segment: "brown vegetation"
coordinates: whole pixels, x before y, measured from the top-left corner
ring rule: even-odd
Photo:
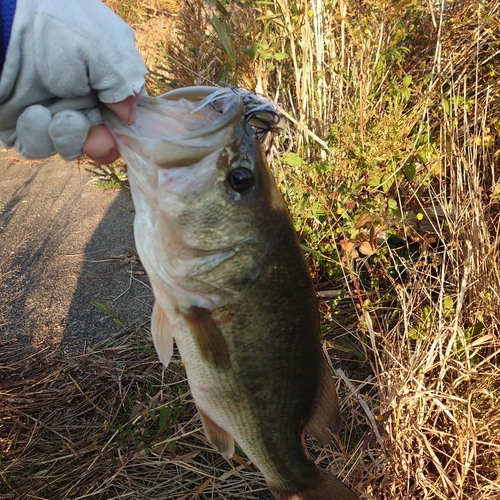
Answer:
[[[500,4],[495,0],[424,4],[416,0],[332,2],[227,2],[207,16],[200,1],[188,0],[180,6],[175,2],[107,2],[136,27],[138,42],[151,69],[150,93],[159,93],[175,86],[227,82],[263,92],[281,103],[295,130],[294,152],[277,157],[275,170],[301,235],[320,294],[324,328],[324,348],[337,379],[345,422],[337,445],[329,447],[310,442],[313,459],[353,486],[363,499],[500,499],[500,348],[499,165],[500,154],[499,75]],[[44,353],[25,353],[6,343],[1,348],[0,471],[0,498],[147,498],[206,499],[269,498],[261,476],[239,452],[229,463],[212,451],[201,432],[178,359],[168,371],[162,371],[148,341],[132,332],[73,362],[52,359]]]

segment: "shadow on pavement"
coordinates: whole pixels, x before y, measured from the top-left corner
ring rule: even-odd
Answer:
[[[132,201],[128,193],[98,189],[95,185],[94,176],[70,163],[53,159],[37,162],[19,161],[10,151],[0,153],[0,305],[0,337],[31,345],[35,348],[61,349],[65,354],[79,354],[89,347],[123,329],[112,318],[93,305],[93,301],[106,304],[128,324],[134,327],[148,322],[152,297],[146,278],[139,276],[141,270],[134,253]]]

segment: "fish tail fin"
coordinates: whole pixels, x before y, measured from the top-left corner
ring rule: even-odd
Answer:
[[[302,489],[304,490],[288,491],[284,491],[269,484],[269,488],[277,500],[359,500],[359,496],[341,481],[334,476],[321,469],[318,468],[318,474],[313,486]]]

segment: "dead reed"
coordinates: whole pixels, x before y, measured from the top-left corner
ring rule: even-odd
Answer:
[[[2,403],[0,410],[0,498],[32,499],[133,498],[266,498],[265,484],[259,473],[242,458],[230,462],[223,459],[208,445],[195,411],[178,358],[173,361],[172,370],[163,371],[149,342],[132,334],[122,334],[106,342],[90,353],[72,360],[60,359],[57,354],[20,347],[15,340],[0,344],[0,395]]]

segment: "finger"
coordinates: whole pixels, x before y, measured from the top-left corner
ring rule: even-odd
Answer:
[[[103,125],[98,125],[91,128],[87,137],[87,139],[82,148],[82,152],[87,155],[96,162],[104,164],[111,163],[118,159],[119,155],[116,143],[110,131]]]
[[[135,122],[137,114],[137,105],[138,95],[134,95],[129,97],[123,101],[116,103],[106,103],[106,106],[110,109],[127,125],[131,125]]]

